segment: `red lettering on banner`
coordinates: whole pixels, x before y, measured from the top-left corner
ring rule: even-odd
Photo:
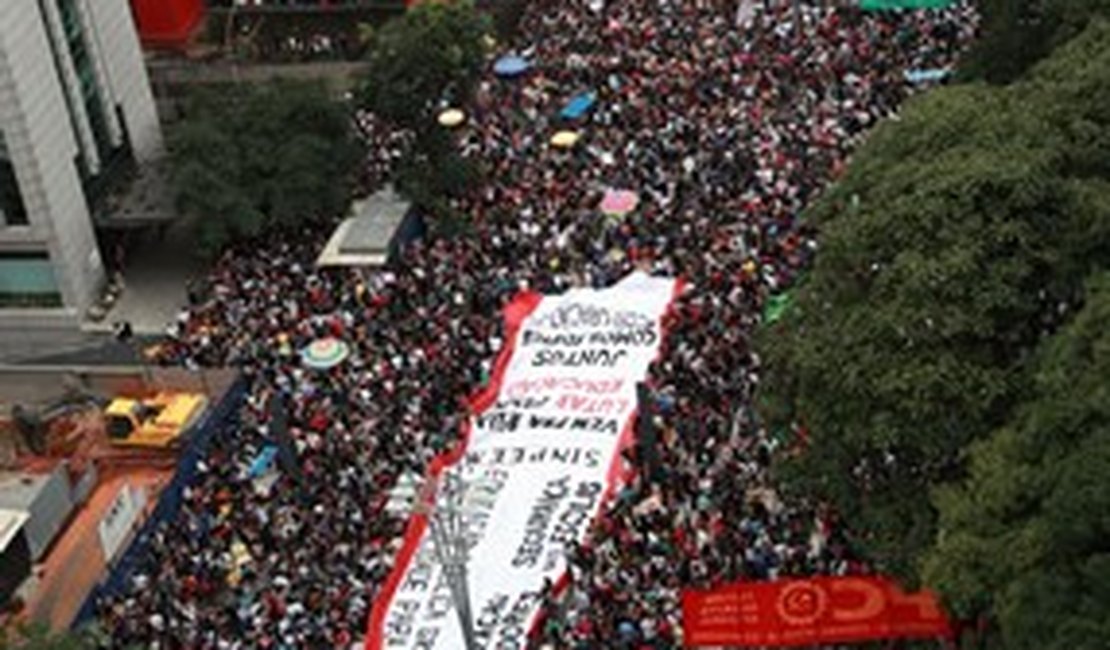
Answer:
[[[860,601],[858,605],[854,605],[850,602],[846,605],[840,604],[832,611],[832,617],[838,621],[849,622],[873,620],[881,615],[888,602],[883,589],[866,580],[851,578],[845,578],[830,584],[830,589],[833,594],[854,594],[854,600]]]
[[[558,397],[555,403],[558,408],[566,411],[590,414],[607,414],[623,412],[629,405],[629,401],[625,399],[609,398],[599,398],[578,394],[563,394]]]
[[[935,597],[929,592],[907,595],[888,579],[873,577],[819,577],[813,579],[727,585],[711,591],[685,591],[682,596],[684,633],[686,646],[714,645],[779,647],[901,638],[952,638],[952,630]]]
[[[516,381],[504,387],[502,391],[503,395],[510,398],[517,398],[536,393],[548,393],[558,390],[573,391],[595,395],[615,393],[619,392],[625,383],[620,379],[607,379],[597,380],[570,378],[545,377],[538,379],[528,379]]]

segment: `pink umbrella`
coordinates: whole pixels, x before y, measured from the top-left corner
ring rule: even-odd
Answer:
[[[639,197],[637,193],[629,190],[620,190],[608,189],[599,205],[601,212],[609,216],[619,217],[629,213],[637,207],[639,201]]]

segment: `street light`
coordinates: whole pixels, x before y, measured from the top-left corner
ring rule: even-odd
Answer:
[[[468,523],[463,511],[466,486],[457,474],[445,470],[441,476],[438,486],[433,482],[428,487],[433,498],[422,498],[420,507],[427,513],[434,551],[447,582],[458,618],[466,650],[478,650],[479,646],[476,641],[468,586],[467,565],[469,554],[469,545],[467,537]]]

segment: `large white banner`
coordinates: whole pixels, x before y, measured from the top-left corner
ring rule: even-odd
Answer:
[[[564,547],[568,540],[582,540],[622,466],[617,452],[630,441],[637,383],[644,378],[663,338],[662,319],[675,291],[676,281],[635,273],[605,290],[577,289],[560,296],[518,298],[506,311],[509,339],[493,379],[489,397],[472,420],[465,452],[449,470],[462,477],[465,487],[464,510],[470,547],[467,568],[471,608],[479,647],[490,649],[523,649],[545,579],[558,580],[565,570]],[[423,517],[414,517],[393,573],[379,594],[369,626],[367,649],[458,650],[465,648],[452,600]]]

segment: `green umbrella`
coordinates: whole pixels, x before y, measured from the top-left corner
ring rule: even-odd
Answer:
[[[791,296],[788,292],[771,296],[767,301],[764,311],[764,321],[769,324],[777,322],[783,315],[791,303]]]

